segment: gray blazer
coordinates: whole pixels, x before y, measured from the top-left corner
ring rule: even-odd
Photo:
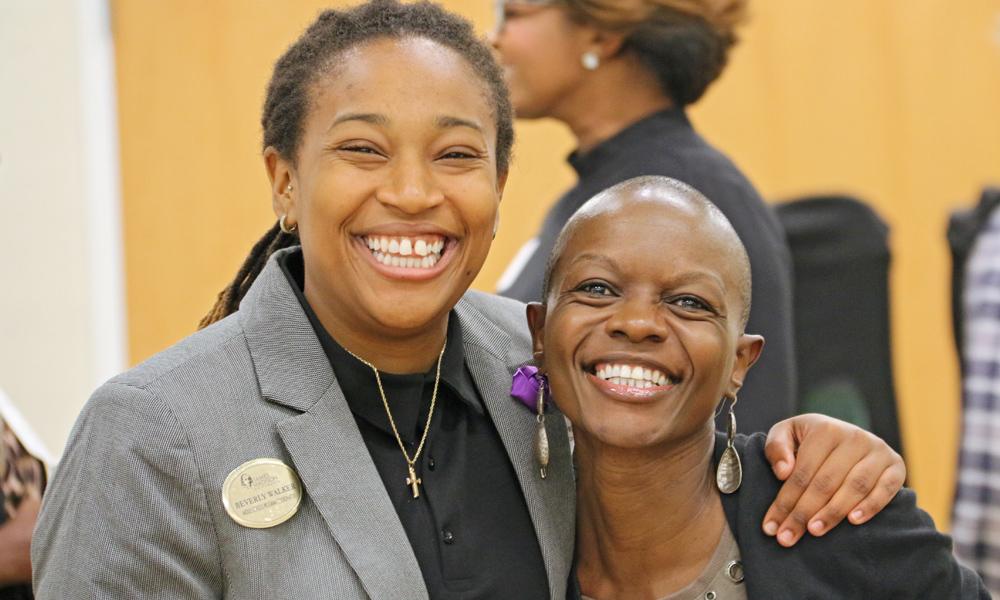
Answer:
[[[273,257],[234,314],[99,387],[82,412],[46,496],[33,541],[34,587],[39,599],[94,598],[192,598],[285,599],[336,598],[419,599],[428,597],[419,566],[322,348],[285,277]],[[514,466],[538,538],[552,598],[564,598],[573,554],[575,496],[567,434],[561,417],[547,419],[553,453],[547,479],[541,480],[531,455],[535,417],[508,394],[512,374],[531,354],[521,303],[470,291],[455,308],[463,330],[466,362]],[[288,521],[270,529],[250,529],[235,523],[225,511],[220,493],[227,474],[244,462],[261,457],[279,458],[301,477],[305,493],[299,511]]]

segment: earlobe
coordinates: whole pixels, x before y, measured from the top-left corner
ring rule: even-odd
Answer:
[[[533,302],[526,305],[526,315],[532,339],[532,348],[533,356],[537,365],[542,368],[542,359],[544,355],[544,331],[546,315],[546,308],[544,304]]]
[[[737,343],[735,364],[734,364],[728,392],[729,396],[735,396],[743,384],[747,373],[759,358],[764,344],[764,339],[761,335],[742,334]]]
[[[263,154],[266,169],[272,188],[272,205],[275,215],[280,218],[293,212],[294,205],[294,185],[292,180],[294,176],[291,164],[274,148],[269,146]]]
[[[502,200],[503,193],[507,182],[509,173],[509,169],[498,174],[497,181],[497,188],[498,194],[501,200]]]
[[[602,61],[615,57],[620,53],[625,43],[626,36],[620,33],[600,30],[595,37],[594,42],[597,48],[597,53]]]

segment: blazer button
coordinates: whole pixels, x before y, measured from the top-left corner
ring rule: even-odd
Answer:
[[[455,539],[453,534],[450,530],[444,529],[442,532],[442,539],[445,544],[449,545],[454,544]]]
[[[434,470],[436,465],[434,458],[429,456],[428,459],[428,466],[429,470]]]

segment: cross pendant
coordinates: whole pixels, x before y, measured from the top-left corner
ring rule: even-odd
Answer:
[[[406,480],[406,484],[412,488],[413,498],[419,498],[419,486],[422,482],[421,478],[417,478],[416,473],[412,465],[408,465],[409,475]]]

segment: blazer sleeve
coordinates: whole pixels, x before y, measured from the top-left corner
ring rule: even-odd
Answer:
[[[223,578],[217,540],[204,488],[185,431],[167,404],[140,387],[111,382],[97,390],[80,415],[46,495],[32,543],[35,595],[40,600],[71,598],[133,599],[137,598],[190,599],[223,597]]]

